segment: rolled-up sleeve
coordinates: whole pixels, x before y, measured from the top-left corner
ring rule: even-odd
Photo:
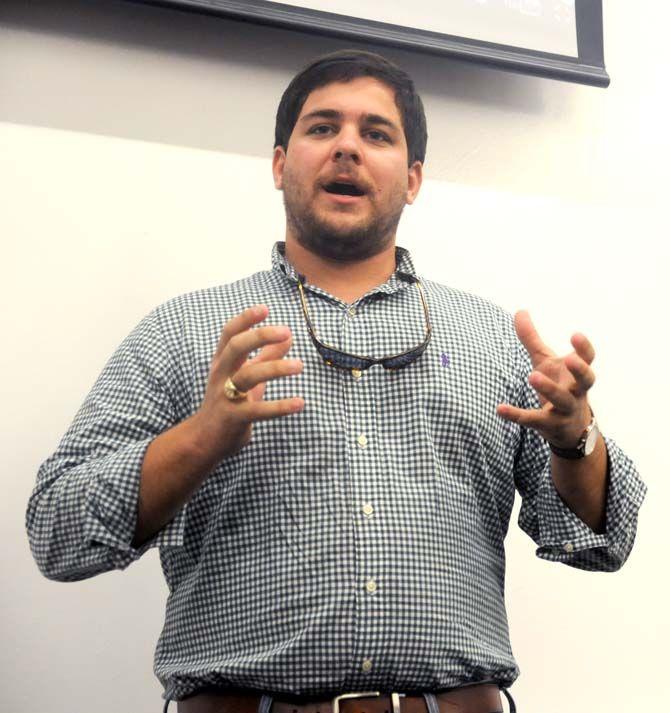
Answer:
[[[536,555],[543,559],[560,562],[576,568],[594,571],[615,571],[621,568],[631,552],[637,529],[638,512],[646,493],[647,488],[630,458],[621,450],[611,438],[604,436],[607,451],[608,472],[605,533],[598,534],[579,518],[563,501],[554,485],[551,472],[551,452],[545,440],[533,429],[521,427],[521,435],[515,459],[514,472],[515,485],[522,498],[518,524],[538,545]],[[528,381],[532,366],[529,356],[522,344],[517,340],[517,364],[520,377],[517,394],[517,406],[526,409],[540,408],[539,397]]]
[[[131,546],[136,524],[141,469],[146,450],[155,437],[179,422],[171,394],[171,383],[175,377],[175,365],[165,345],[154,310],[142,320],[122,342],[105,366],[55,451],[39,468],[35,487],[28,501],[25,524],[33,556],[43,576],[58,581],[74,581],[88,578],[109,570],[125,568],[153,546],[180,546],[183,542],[185,507],[159,532],[138,549]]]

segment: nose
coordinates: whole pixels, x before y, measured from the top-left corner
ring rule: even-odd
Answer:
[[[350,160],[357,164],[361,163],[361,155],[360,146],[358,140],[358,134],[353,132],[342,129],[338,134],[333,146],[333,160],[337,162]]]

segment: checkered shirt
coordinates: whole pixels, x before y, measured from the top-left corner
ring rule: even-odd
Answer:
[[[538,409],[538,396],[527,382],[531,360],[516,335],[511,314],[485,299],[424,279],[433,332],[431,343],[419,360],[396,372],[375,365],[358,376],[326,365],[310,341],[300,303],[296,273],[284,256],[284,243],[274,245],[271,269],[230,284],[182,294],[160,305],[142,319],[111,356],[54,453],[40,466],[25,516],[31,550],[41,572],[54,581],[77,581],[129,565],[156,546],[168,588],[165,621],[155,652],[154,671],[165,688],[164,699],[178,700],[207,687],[233,687],[309,696],[364,690],[435,691],[482,680],[509,686],[520,673],[511,651],[504,599],[505,539],[517,489],[522,498],[518,525],[534,540],[539,557],[587,570],[614,571],[622,566],[631,550],[646,489],[630,459],[606,436],[609,476],[605,534],[596,534],[566,507],[552,484],[549,447],[536,432],[500,418],[495,411],[499,402]],[[303,412],[254,424],[250,444],[218,465],[170,523],[139,549],[132,548],[144,451],[155,437],[195,413],[204,397],[211,360],[226,321],[257,302],[269,305],[268,323],[289,325],[294,337],[290,355],[304,361],[303,373],[267,383],[266,399],[304,396]],[[415,273],[408,251],[397,247],[397,272],[350,306],[307,282],[307,303],[320,340],[345,351],[372,356],[394,355],[421,343],[426,330],[419,290],[404,276]]]

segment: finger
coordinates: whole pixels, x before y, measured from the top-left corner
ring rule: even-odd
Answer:
[[[524,310],[516,311],[514,319],[514,323],[517,334],[520,340],[526,348],[530,356],[534,366],[540,361],[549,357],[554,356],[554,352],[546,345],[535,328],[528,311]]]
[[[534,428],[539,425],[544,421],[543,412],[541,409],[532,409],[530,410],[517,408],[509,404],[499,404],[496,408],[497,414],[506,420],[511,421],[520,425]]]
[[[571,390],[573,394],[580,396],[587,392],[593,385],[595,381],[595,375],[593,371],[585,361],[574,353],[567,356],[564,361],[568,369],[574,377],[577,387]]]
[[[221,355],[221,368],[224,374],[234,374],[247,360],[251,352],[272,343],[283,342],[291,338],[291,333],[289,328],[285,326],[267,326],[248,330],[233,336],[226,345]]]
[[[571,341],[572,345],[574,346],[577,353],[589,366],[593,361],[595,357],[595,350],[589,339],[584,335],[580,333],[577,333],[572,336]]]
[[[292,344],[292,337],[283,342],[268,345],[262,348],[258,354],[248,360],[246,364],[256,363],[260,361],[268,361],[276,359],[281,359],[286,356]],[[251,390],[251,398],[257,401],[263,398],[265,390],[265,384],[264,382]]]
[[[247,408],[247,418],[251,421],[260,421],[267,420],[300,412],[304,409],[305,405],[304,399],[300,397],[292,397],[294,398],[276,400],[249,402]]]
[[[260,361],[269,361],[284,358],[292,346],[292,336],[283,342],[275,343],[266,346],[261,349],[259,353],[249,360],[250,363]]]
[[[214,357],[218,357],[232,337],[251,328],[255,325],[263,321],[269,314],[269,310],[266,305],[259,304],[252,307],[237,315],[231,319],[225,324],[220,337]]]
[[[249,391],[259,384],[274,379],[299,374],[303,368],[303,364],[301,360],[297,359],[282,359],[266,362],[248,362],[237,371],[231,378],[239,390],[244,391]]]
[[[529,376],[528,380],[531,386],[559,411],[565,413],[571,413],[575,407],[575,396],[568,390],[560,386],[550,378],[539,372],[533,371]]]

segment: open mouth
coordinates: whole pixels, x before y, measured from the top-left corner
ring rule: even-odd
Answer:
[[[325,185],[324,190],[331,194],[345,196],[359,197],[365,195],[365,192],[353,183],[343,182],[332,182]]]

